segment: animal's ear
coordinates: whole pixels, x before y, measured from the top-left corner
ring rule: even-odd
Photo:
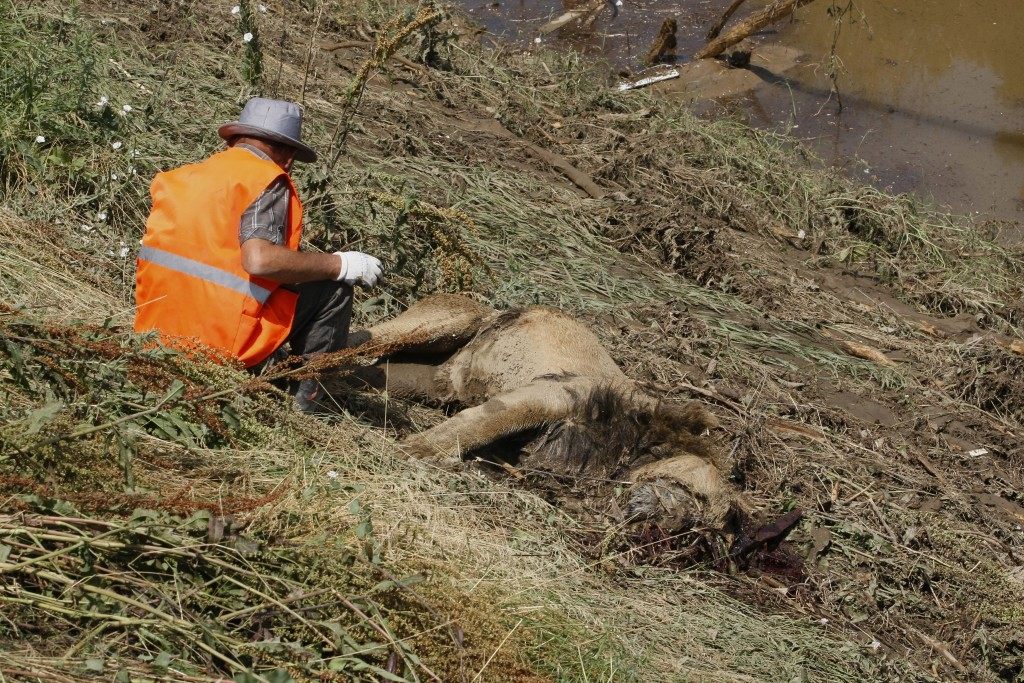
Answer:
[[[716,417],[705,409],[701,404],[694,400],[683,405],[663,404],[662,409],[666,417],[676,428],[685,429],[695,435],[701,434],[704,430],[718,428],[720,424]]]
[[[756,512],[756,507],[749,497],[744,492],[734,492],[731,498],[729,508],[729,520],[735,531],[742,533],[754,525]]]

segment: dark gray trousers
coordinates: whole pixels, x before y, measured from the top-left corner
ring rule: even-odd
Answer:
[[[294,323],[288,339],[292,355],[310,356],[322,353],[337,351],[345,347],[350,327],[353,287],[342,282],[328,281],[316,281],[294,285],[286,285],[288,289],[298,294]]]
[[[287,341],[291,348],[291,355],[309,357],[345,348],[350,326],[353,290],[352,285],[327,280],[284,286],[298,295],[294,321]],[[324,393],[318,379],[305,379],[300,382],[278,379],[271,382],[280,388],[294,394],[297,407],[306,412],[317,412]],[[266,360],[249,370],[255,374],[261,374],[283,358],[284,352],[280,349]]]

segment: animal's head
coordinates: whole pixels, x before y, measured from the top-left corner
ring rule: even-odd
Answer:
[[[735,491],[716,466],[709,459],[684,451],[666,459],[656,461],[635,469],[631,474],[632,484],[625,494],[624,517],[629,524],[653,524],[669,535],[693,529],[721,530],[726,527],[739,501]]]
[[[664,533],[671,535],[693,529],[718,531],[731,527],[737,518],[748,514],[750,507],[727,478],[732,462],[715,446],[707,432],[720,426],[718,420],[699,403],[691,402],[686,404],[660,404],[652,414],[648,437],[649,453],[655,458],[642,460],[627,476],[632,483],[626,493],[623,508],[625,522],[630,524],[655,525]]]
[[[615,387],[601,387],[581,396],[573,413],[564,419],[550,425],[525,448],[530,467],[595,482],[632,482],[630,487],[618,502],[627,523],[653,524],[669,535],[696,527],[718,529],[726,527],[736,504],[736,492],[723,473],[731,468],[706,432],[718,426],[718,420],[698,402],[679,404],[655,401],[646,396],[625,393]]]

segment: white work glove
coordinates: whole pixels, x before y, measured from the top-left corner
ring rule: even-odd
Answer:
[[[336,280],[345,282],[351,285],[358,283],[362,284],[368,288],[375,286],[382,273],[382,265],[379,259],[364,253],[355,251],[334,252],[341,260],[341,268]]]

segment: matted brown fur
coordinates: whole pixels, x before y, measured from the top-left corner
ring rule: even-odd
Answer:
[[[639,404],[630,396],[605,384],[580,397],[572,413],[561,419],[548,424],[522,449],[530,466],[578,476],[620,479],[628,476],[630,470],[676,454],[689,453],[711,462],[716,459],[715,449],[699,434],[716,424],[702,406],[692,403],[681,406],[662,403],[653,410]]]

